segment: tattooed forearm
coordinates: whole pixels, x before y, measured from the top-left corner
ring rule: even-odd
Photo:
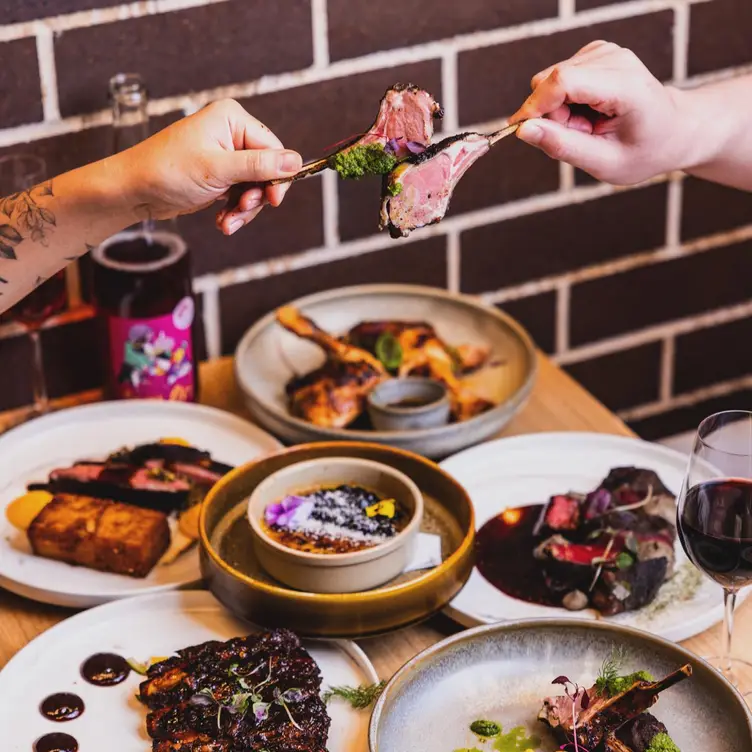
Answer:
[[[26,191],[13,194],[0,200],[0,212],[8,218],[9,222],[0,223],[0,258],[17,259],[15,249],[25,238],[47,247],[50,232],[56,225],[56,214],[48,207],[43,205],[48,197],[54,197],[52,180],[49,180]]]

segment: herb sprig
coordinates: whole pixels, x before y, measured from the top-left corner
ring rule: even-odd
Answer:
[[[386,685],[385,680],[378,683],[367,685],[360,685],[359,687],[341,686],[336,686],[328,688],[322,695],[322,700],[328,704],[333,698],[339,698],[349,703],[355,709],[361,710],[370,707],[381,695]]]

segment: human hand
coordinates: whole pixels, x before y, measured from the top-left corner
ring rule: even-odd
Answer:
[[[138,211],[158,219],[164,219],[201,210],[226,197],[227,190],[237,182],[260,182],[292,175],[300,169],[303,161],[297,152],[285,149],[280,141],[266,126],[246,112],[238,102],[228,99],[212,103],[196,113],[177,122],[132,148],[114,157],[123,161],[123,172],[130,180],[132,194],[137,197]],[[240,211],[230,214],[221,209],[217,215],[217,226],[229,236],[256,217],[266,203],[279,206],[289,185],[277,185],[248,189],[240,199]]]
[[[681,168],[685,145],[682,135],[683,120],[679,113],[681,92],[662,85],[649,71],[633,52],[612,43],[597,41],[584,47],[571,58],[548,68],[534,76],[531,82],[533,93],[510,120],[511,124],[524,120],[517,133],[520,139],[539,148],[551,157],[571,164],[606,182],[625,185],[639,182],[661,173]],[[584,105],[590,108],[587,116],[575,111],[582,109],[570,105]]]

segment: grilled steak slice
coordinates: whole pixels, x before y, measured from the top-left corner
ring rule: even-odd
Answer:
[[[576,707],[576,730],[578,744],[590,750],[595,750],[617,731],[646,711],[656,703],[661,692],[692,676],[692,667],[688,664],[657,682],[637,681],[626,690],[610,698],[602,698],[593,687],[587,693],[592,700],[586,709],[582,707],[580,695]],[[559,696],[545,699],[538,718],[549,726],[562,744],[571,744],[574,737],[574,723],[572,701],[566,697]]]
[[[537,537],[550,535],[560,532],[574,532],[578,530],[581,520],[581,498],[570,495],[564,494],[553,496],[545,506],[532,533]]]
[[[320,696],[321,678],[319,668],[294,634],[286,630],[275,630],[264,634],[236,638],[225,643],[213,641],[181,650],[174,656],[151,667],[147,678],[140,686],[139,699],[152,710],[147,717],[147,731],[152,739],[154,752],[255,752],[262,749],[271,752],[325,752],[330,720]]]
[[[454,188],[469,167],[489,150],[490,143],[487,137],[473,133],[465,133],[446,138],[400,163],[383,179],[380,229],[388,228],[391,236],[395,238],[407,236],[412,230],[439,222],[446,214]]]

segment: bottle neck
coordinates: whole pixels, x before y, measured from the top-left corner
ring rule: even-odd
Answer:
[[[150,133],[148,107],[148,96],[146,88],[140,77],[135,74],[118,74],[110,80],[110,93],[113,122],[113,153],[117,153],[133,146],[149,137]]]

